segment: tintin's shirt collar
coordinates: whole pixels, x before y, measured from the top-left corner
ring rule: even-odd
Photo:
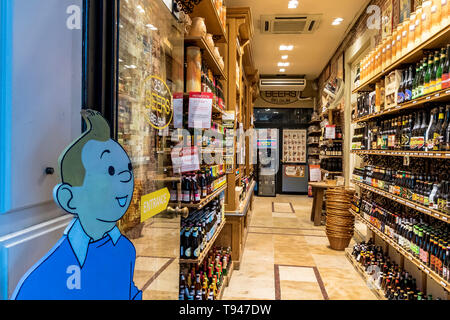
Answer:
[[[87,235],[83,229],[81,224],[78,218],[74,218],[64,231],[64,235],[66,235],[76,257],[79,263],[80,267],[83,267],[86,258],[89,245],[94,240]],[[121,235],[121,233],[116,225],[113,229],[108,232],[106,236],[110,237],[115,246]]]

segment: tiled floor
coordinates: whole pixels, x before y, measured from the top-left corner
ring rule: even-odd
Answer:
[[[273,198],[256,198],[252,217],[240,269],[233,272],[229,287],[225,290],[223,299],[233,300],[256,299],[317,300],[322,299],[345,300],[372,300],[376,298],[342,252],[330,249],[324,226],[314,227],[309,218],[312,204],[312,199],[305,196],[283,196]]]

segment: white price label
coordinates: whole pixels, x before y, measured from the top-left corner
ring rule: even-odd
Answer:
[[[447,284],[445,282],[441,281],[440,280],[440,284],[444,287],[447,287]]]
[[[440,218],[445,221],[449,220],[446,218],[448,217],[443,216]]]

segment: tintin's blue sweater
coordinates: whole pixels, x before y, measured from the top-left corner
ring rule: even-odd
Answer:
[[[24,275],[11,299],[46,300],[121,300],[142,299],[142,292],[137,289],[133,281],[134,264],[136,253],[134,246],[126,237],[121,236],[115,245],[109,235],[89,244],[85,261],[81,268],[68,239],[65,234],[50,251]]]

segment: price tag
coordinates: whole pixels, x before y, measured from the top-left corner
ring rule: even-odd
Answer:
[[[447,284],[445,282],[441,281],[440,280],[440,284],[444,287],[447,287]]]
[[[430,274],[430,271],[428,269],[424,269],[424,271],[428,274]]]
[[[440,93],[436,93],[435,96],[435,97],[439,97],[440,95]]]
[[[416,104],[417,102],[418,101],[413,101],[413,104]]]
[[[446,218],[448,217],[443,216],[441,216],[441,219],[445,221],[449,220]]]
[[[426,99],[426,100],[430,100],[431,98],[431,96],[428,96]]]
[[[430,213],[432,212],[428,210],[422,208],[422,211],[429,214]]]
[[[435,156],[441,156],[441,154],[435,154]],[[431,156],[431,155],[430,154],[430,156]]]
[[[440,215],[436,213],[434,213],[434,216],[438,218],[440,217]]]

